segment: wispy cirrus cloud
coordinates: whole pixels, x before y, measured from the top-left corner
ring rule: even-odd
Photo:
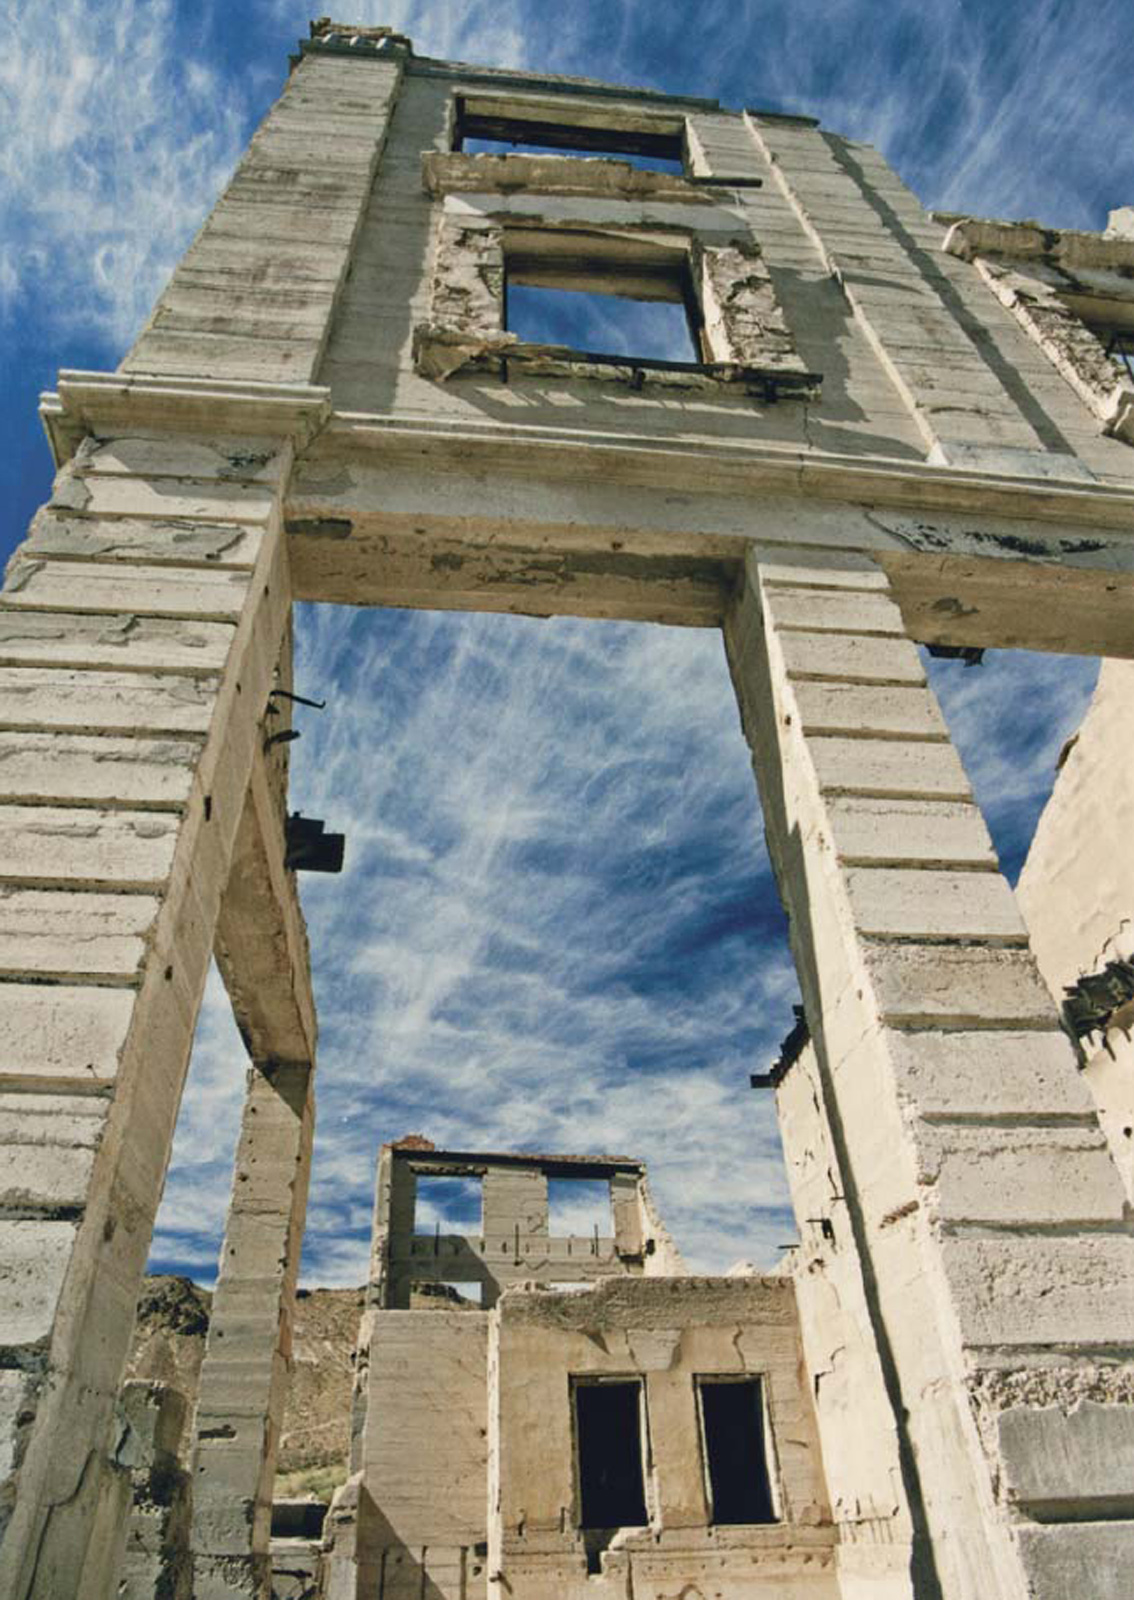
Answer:
[[[99,336],[112,350],[128,345],[238,156],[247,131],[247,106],[240,85],[195,53],[174,0],[120,0],[113,6],[88,4],[86,0],[1,0],[0,11],[7,42],[0,66],[0,316],[41,319],[65,335]]]
[[[422,1131],[444,1146],[629,1153],[648,1159],[665,1213],[694,1259],[716,1267],[753,1253],[767,1257],[790,1229],[771,1104],[751,1095],[746,1075],[769,1058],[790,1022],[795,986],[760,831],[755,793],[719,639],[716,635],[608,624],[479,616],[356,614],[304,607],[298,678],[330,697],[333,713],[306,719],[292,773],[297,803],[348,831],[348,876],[303,886],[321,978],[323,1059],[308,1272],[325,1278],[327,1244],[356,1267],[364,1263],[376,1145],[407,1131]]]

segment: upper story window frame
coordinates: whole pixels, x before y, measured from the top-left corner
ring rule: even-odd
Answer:
[[[506,144],[534,144],[543,149],[593,156],[643,156],[677,163],[680,175],[690,175],[685,113],[665,113],[577,96],[547,97],[518,93],[494,93],[457,87],[452,97],[449,149],[460,154],[467,139],[487,139]]]
[[[646,381],[699,386],[733,385],[769,404],[781,398],[817,399],[822,376],[805,369],[778,304],[770,272],[742,217],[727,206],[701,203],[690,207],[579,198],[461,194],[445,196],[436,229],[430,319],[415,329],[414,352],[419,373],[442,381],[461,369],[495,370],[505,381],[526,369],[546,375],[611,379],[641,388]],[[525,344],[507,330],[505,294],[510,264],[518,282],[517,265],[530,283],[546,262],[545,286],[583,288],[618,294],[609,284],[632,277],[637,267],[653,272],[664,262],[676,292],[659,297],[684,300],[701,361],[682,362]],[[596,264],[592,281],[556,266],[574,249]],[[601,261],[612,263],[606,283],[602,282]]]

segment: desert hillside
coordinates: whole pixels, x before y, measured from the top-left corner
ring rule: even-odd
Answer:
[[[324,1498],[345,1477],[349,1445],[353,1355],[364,1298],[364,1289],[299,1289],[294,1330],[292,1381],[284,1416],[277,1481],[278,1497],[310,1492]],[[212,1301],[211,1292],[180,1276],[151,1276],[146,1279],[139,1305],[127,1377],[163,1381],[184,1394],[193,1410]],[[414,1309],[478,1309],[445,1284],[415,1288],[411,1303]],[[188,1454],[189,1438],[182,1439],[182,1454]]]
[[[283,1479],[280,1493],[295,1493],[307,1489],[322,1494],[344,1477],[348,1449],[353,1353],[364,1294],[362,1289],[299,1290],[293,1342],[293,1377],[285,1413],[278,1470]],[[161,1380],[182,1391],[193,1405],[211,1308],[211,1293],[184,1277],[155,1276],[147,1278],[139,1305],[134,1344],[126,1376]]]

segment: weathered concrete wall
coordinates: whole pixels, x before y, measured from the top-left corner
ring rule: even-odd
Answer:
[[[102,1485],[111,1423],[224,883],[290,600],[277,512],[278,484],[290,461],[290,445],[279,439],[126,439],[88,451],[59,477],[53,501],[12,563],[1,603],[5,872],[3,947],[5,1043],[0,1074],[6,1125],[0,1333],[6,1532],[0,1551],[0,1595],[76,1594]],[[78,526],[83,560],[71,560],[68,529]]]
[[[122,1600],[192,1600],[192,1576],[189,1545],[191,1482],[178,1460],[178,1444],[186,1423],[185,1397],[160,1383],[133,1381],[123,1386],[119,1408],[127,1427],[117,1451],[118,1459],[129,1468],[132,1482],[132,1500],[125,1532],[125,1546],[114,1593]]]
[[[837,1562],[841,1600],[914,1600],[910,1511],[903,1479],[902,1440],[882,1365],[851,1210],[813,1047],[809,1043],[776,1087],[776,1106],[800,1244],[792,1254],[790,1272],[795,1288],[805,1369],[810,1377],[826,1482],[839,1539]]]
[[[658,1600],[677,1593],[699,1593],[708,1580],[736,1600],[768,1600],[787,1591],[803,1600],[833,1600],[839,1593],[834,1571],[834,1542],[810,1398],[803,1380],[794,1291],[787,1279],[671,1279],[604,1284],[582,1294],[508,1293],[493,1314],[490,1505],[496,1510],[489,1551],[491,1569],[517,1600],[626,1595]],[[650,1528],[622,1531],[602,1556],[602,1574],[588,1576],[575,1481],[572,1404],[568,1375],[642,1377],[648,1421],[647,1498]],[[773,1524],[710,1527],[694,1377],[747,1373],[764,1379],[773,1455],[771,1462],[779,1519]]]
[[[465,157],[449,154],[453,90],[468,92],[468,79],[419,70],[409,61],[321,375],[344,410],[493,425],[520,422],[593,434],[644,433],[660,438],[688,431],[693,412],[700,436],[789,442],[807,450],[917,459],[929,450],[962,466],[1073,477],[1082,470],[1130,481],[1134,463],[1122,443],[1104,438],[1087,404],[1069,388],[972,266],[941,253],[945,229],[930,220],[873,149],[826,134],[803,118],[738,115],[690,107],[686,117],[687,179],[638,182],[624,163],[554,157]],[[414,332],[434,323],[433,268],[458,217],[479,227],[563,230],[574,205],[578,226],[637,227],[653,248],[669,229],[670,243],[693,197],[755,249],[772,311],[758,317],[760,350],[773,334],[793,341],[800,365],[824,376],[819,402],[769,405],[752,395],[702,391],[678,406],[664,389],[627,394],[625,379],[511,369],[509,385],[487,371],[438,384],[452,369],[445,353],[431,378],[414,370]],[[533,82],[496,96],[520,104],[542,94],[545,116],[624,117],[626,106],[588,103],[586,89]],[[487,323],[498,327],[497,291],[485,282]],[[479,194],[473,184],[477,161],[486,174]],[[671,121],[680,101],[655,107]],[[471,292],[479,280],[474,262],[464,286]]]
[[[1062,1431],[1069,1453],[1084,1400],[1097,1401],[1116,1433],[1134,1435],[1134,1375],[1128,1361],[1129,1320],[1134,1312],[1134,1255],[1122,1187],[1027,944],[1023,927],[912,647],[877,569],[815,566],[809,575],[753,559],[746,593],[728,630],[730,656],[760,785],[772,859],[791,918],[791,935],[849,1206],[869,1277],[880,1353],[895,1375],[916,1469],[907,1486],[915,1528],[914,1582],[951,1600],[1063,1595],[1061,1573],[1083,1563],[1089,1535],[1069,1522],[1090,1512],[1067,1474],[1059,1498],[1031,1507],[1034,1526],[1022,1524],[999,1431],[1006,1411],[1024,1410],[1013,1439]],[[1093,1594],[1115,1598],[1127,1589],[1134,1521],[1116,1520],[1090,1536]],[[1116,1453],[1111,1483],[1116,1505],[1131,1508]]]
[[[277,104],[257,130],[230,183],[161,296],[144,330],[123,362],[122,371],[294,382],[310,381],[321,358],[333,310],[350,264],[355,236],[380,157],[400,78],[400,61],[364,50],[358,54],[310,55],[298,62]]]
[[[308,1063],[258,1062],[250,1070],[230,1204],[197,1399],[193,1461],[193,1567],[195,1600],[267,1599],[270,1581],[270,1522],[277,1452],[291,1362],[291,1331],[306,1204],[314,1124],[313,1069]]]
[[[371,1318],[368,1404],[360,1454],[361,1467],[348,1497],[339,1496],[332,1518],[333,1546],[327,1558],[329,1600],[419,1600],[423,1594],[438,1600],[482,1600],[488,1591],[484,1547],[487,1537],[487,1358],[488,1314],[479,1312],[376,1311]]]
[[[1016,891],[1039,967],[1057,1004],[1080,976],[1098,972],[1110,961],[1134,956],[1134,854],[1130,846],[1134,808],[1131,781],[1134,746],[1134,671],[1124,662],[1104,661],[1092,703],[1064,758],[1050,800],[1041,818]],[[1134,1201],[1134,1048],[1125,1014],[1120,1010],[1102,1037],[1098,1033],[1082,1041],[1087,1061],[1084,1076],[1129,1197]]]
[[[480,1284],[484,1308],[490,1308],[503,1288],[516,1283],[591,1282],[611,1275],[680,1271],[680,1256],[650,1200],[641,1163],[616,1158],[539,1155],[466,1155],[433,1150],[426,1141],[407,1141],[406,1146],[384,1146],[379,1160],[368,1304],[408,1310],[414,1283]],[[420,1181],[430,1176],[470,1176],[482,1181],[481,1215],[463,1233],[415,1231],[415,1208]],[[610,1186],[611,1210],[606,1226],[594,1235],[552,1235],[549,1226],[548,1173],[560,1178],[600,1181]]]

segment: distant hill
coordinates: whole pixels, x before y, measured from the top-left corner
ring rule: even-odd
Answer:
[[[292,1383],[283,1423],[278,1474],[287,1480],[278,1491],[287,1495],[309,1489],[322,1495],[345,1477],[349,1444],[353,1354],[364,1297],[363,1289],[299,1290],[294,1331]],[[212,1302],[211,1292],[180,1276],[153,1276],[145,1279],[126,1376],[164,1381],[187,1396],[192,1414]],[[188,1428],[182,1442],[182,1456],[187,1456],[190,1443]]]

